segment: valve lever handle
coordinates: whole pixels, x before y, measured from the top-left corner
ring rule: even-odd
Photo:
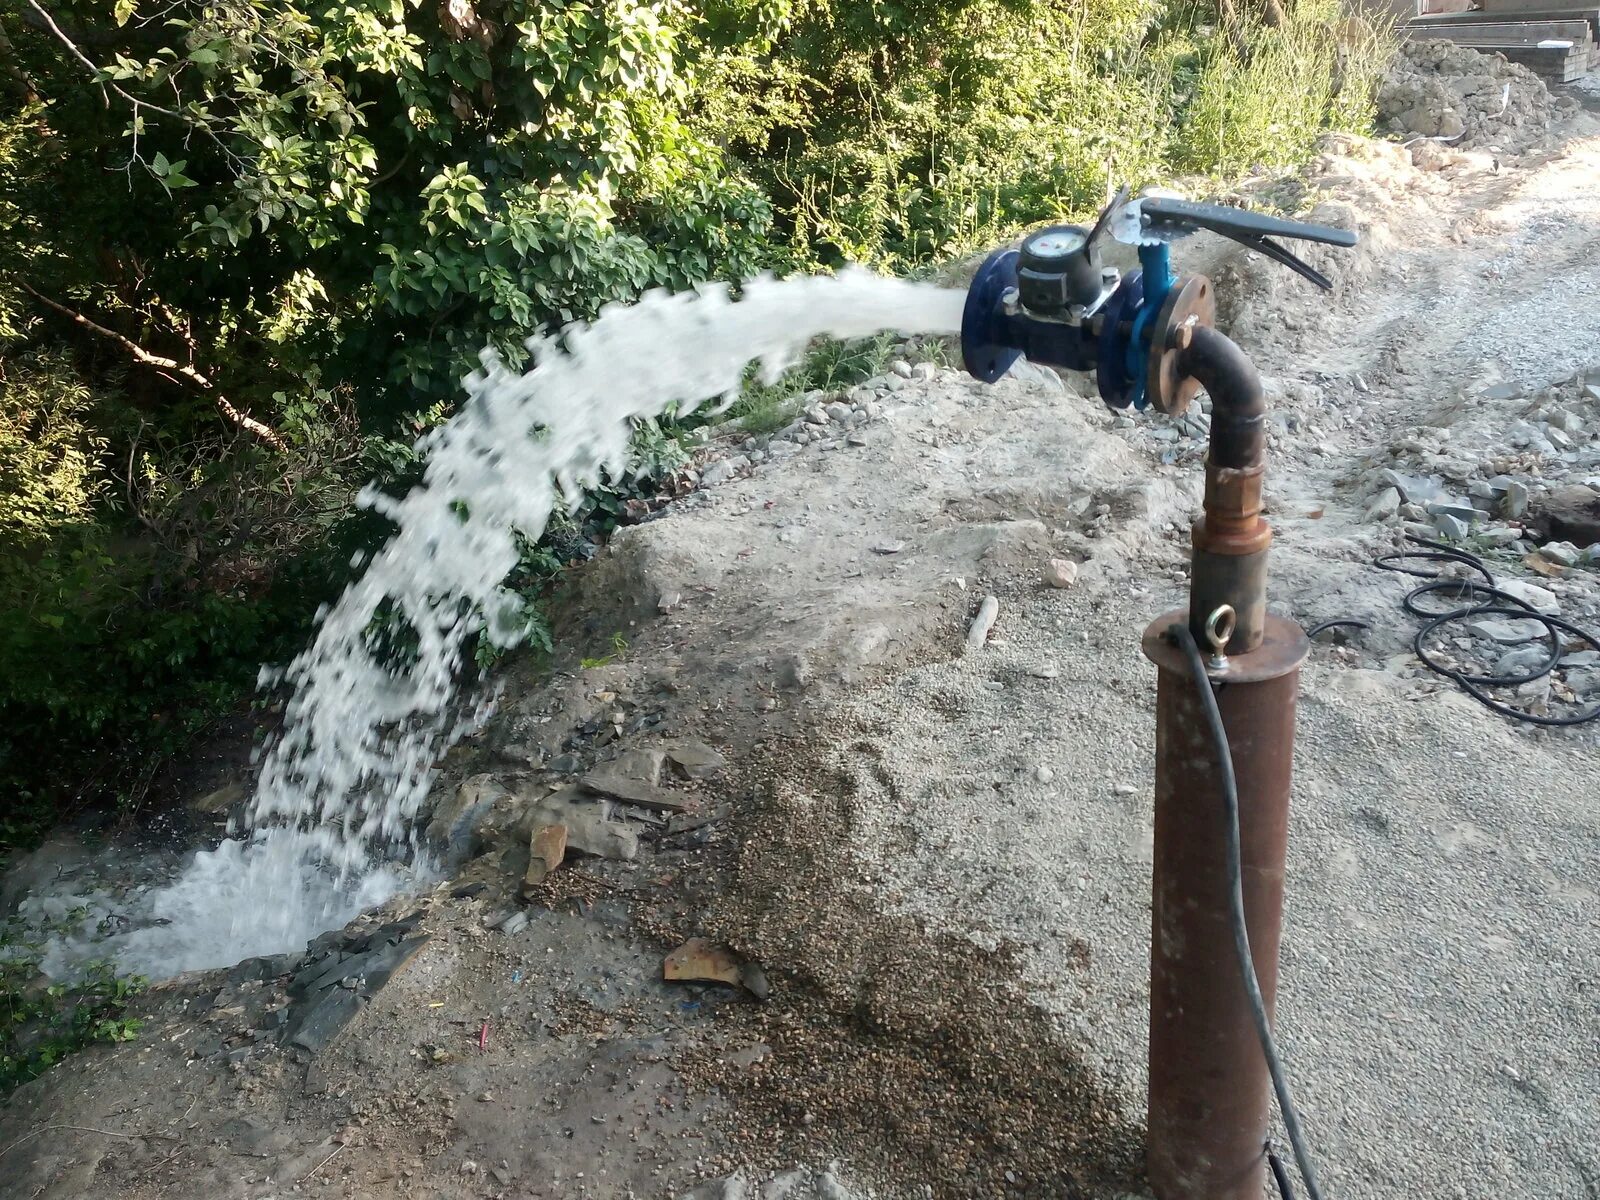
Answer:
[[[1352,248],[1358,240],[1355,232],[1327,226],[1288,220],[1224,206],[1160,197],[1150,197],[1140,200],[1140,213],[1144,224],[1153,232],[1175,232],[1186,229],[1206,229],[1220,234],[1289,268],[1324,290],[1332,290],[1332,280],[1270,237],[1290,238]]]
[[[1322,225],[1287,220],[1231,207],[1160,197],[1147,197],[1140,201],[1141,214],[1153,226],[1204,228],[1237,240],[1270,236],[1317,242],[1336,246],[1354,247],[1358,240],[1355,232]]]

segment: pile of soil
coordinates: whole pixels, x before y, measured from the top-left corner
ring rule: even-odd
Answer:
[[[1510,62],[1498,54],[1487,54],[1445,41],[1407,43],[1398,55],[1378,95],[1380,127],[1397,135],[1442,138],[1464,148],[1490,148],[1513,153],[1523,152],[1545,138],[1552,120],[1566,105],[1552,96],[1543,80],[1527,67]]]

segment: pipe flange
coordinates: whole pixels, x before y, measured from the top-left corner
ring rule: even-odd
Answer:
[[[1170,292],[1153,325],[1147,364],[1146,390],[1150,403],[1167,415],[1175,417],[1183,414],[1202,386],[1196,379],[1186,376],[1179,366],[1179,359],[1187,344],[1188,332],[1197,326],[1214,327],[1216,311],[1214,286],[1206,276],[1188,276]]]

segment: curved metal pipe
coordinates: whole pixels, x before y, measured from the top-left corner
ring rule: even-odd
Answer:
[[[1192,327],[1177,362],[1181,375],[1199,380],[1212,399],[1211,437],[1206,467],[1204,514],[1193,525],[1190,628],[1204,645],[1206,621],[1222,605],[1231,605],[1238,621],[1226,648],[1228,654],[1245,654],[1262,644],[1266,617],[1266,563],[1272,532],[1262,516],[1265,463],[1265,397],[1258,371],[1245,353],[1226,336],[1209,327]]]
[[[1244,469],[1264,463],[1266,402],[1259,374],[1251,359],[1228,337],[1212,328],[1199,326],[1192,329],[1189,344],[1179,358],[1180,371],[1203,385],[1213,402],[1209,460],[1222,468]]]

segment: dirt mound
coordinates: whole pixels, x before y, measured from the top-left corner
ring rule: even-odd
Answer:
[[[1400,136],[1438,137],[1461,147],[1483,147],[1518,153],[1542,140],[1561,107],[1540,77],[1526,67],[1501,57],[1443,41],[1409,42],[1400,52],[1378,95],[1380,126]]]

